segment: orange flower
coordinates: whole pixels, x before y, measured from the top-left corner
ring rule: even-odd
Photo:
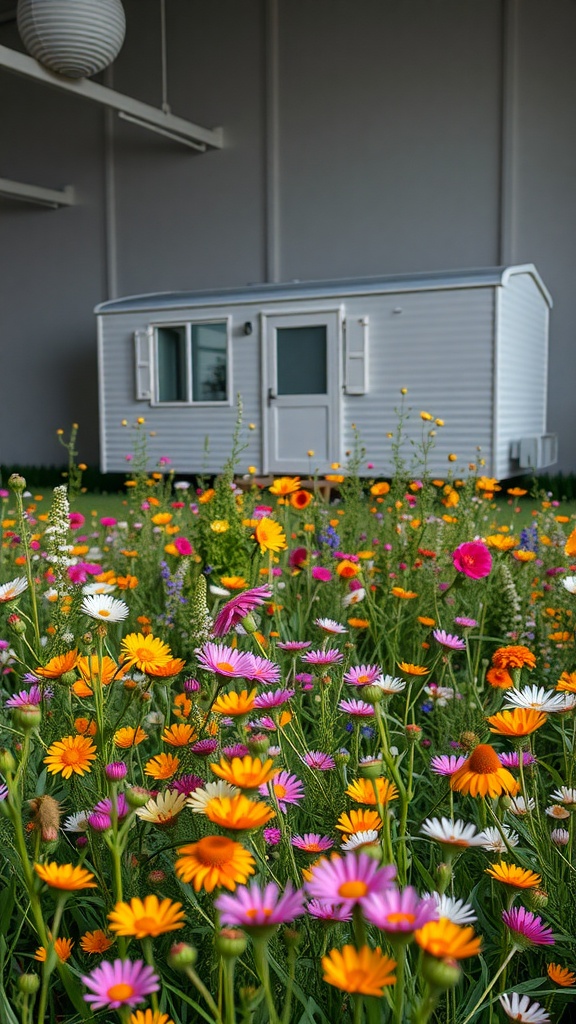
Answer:
[[[116,731],[113,738],[115,745],[120,748],[125,749],[138,745],[149,737],[140,726],[136,727],[124,727]]]
[[[377,803],[372,780],[361,778],[351,782],[345,791],[347,795],[357,802],[370,805],[374,805]],[[379,777],[374,780],[378,794],[378,802],[384,806],[391,801],[397,799],[398,795],[398,791],[395,785],[383,777]]]
[[[117,584],[119,588],[123,590],[132,589],[136,588],[139,582],[137,577],[133,575],[128,575],[124,576],[117,576]]]
[[[397,664],[399,668],[405,675],[411,675],[417,677],[428,675],[431,670],[423,666],[413,664],[411,663],[401,662]]]
[[[270,806],[261,801],[253,801],[247,798],[244,794],[240,793],[233,797],[216,797],[208,801],[205,808],[206,817],[215,824],[225,828],[237,830],[251,830],[262,826],[274,817],[276,813]]]
[[[418,620],[423,626],[432,628],[436,625],[436,621],[434,618],[426,616],[417,616]]]
[[[573,987],[576,983],[576,974],[567,968],[555,963],[550,963],[547,968],[547,973],[550,979],[557,984],[563,987]]]
[[[144,773],[158,780],[165,780],[171,778],[176,772],[180,764],[180,760],[177,756],[169,754],[161,753],[150,759],[146,764],[144,768]]]
[[[348,813],[345,812],[341,814],[336,825],[336,829],[343,832],[346,837],[357,832],[372,830],[380,830],[382,827],[382,821],[379,815],[375,810],[360,809],[353,809]]]
[[[383,496],[389,493],[390,489],[390,484],[384,481],[377,483],[373,484],[370,488],[370,493],[375,496]]]
[[[261,553],[268,551],[277,552],[287,547],[286,536],[280,524],[268,517],[264,517],[258,521],[255,530],[255,538],[259,545]]]
[[[54,943],[54,948],[59,960],[64,963],[70,958],[74,944],[72,940],[68,938],[58,937]],[[41,962],[45,962],[47,958],[47,951],[45,947],[39,946],[34,955],[34,959]]]
[[[513,686],[514,682],[507,669],[503,668],[497,668],[493,667],[488,670],[486,674],[486,680],[491,686],[496,688],[507,689]]]
[[[192,708],[192,702],[186,693],[179,693],[174,699],[174,714],[178,717],[186,718],[190,715]]]
[[[358,575],[360,568],[358,564],[353,562],[348,559],[341,559],[336,566],[336,572],[339,577],[343,579],[351,579]]]
[[[299,491],[300,487],[300,477],[284,477],[286,476],[277,478],[269,488],[270,493],[283,497]]]
[[[437,958],[462,959],[479,954],[482,938],[475,936],[473,927],[460,927],[446,918],[441,918],[437,921],[430,921],[421,928],[414,931],[414,937],[419,946],[426,952]]]
[[[121,646],[123,666],[126,670],[135,666],[139,671],[150,674],[170,660],[172,656],[170,648],[163,641],[150,635],[132,633],[127,635],[122,641]]]
[[[173,724],[171,727],[166,727],[162,735],[162,740],[170,745],[174,747],[179,747],[186,746],[190,743],[194,742],[197,738],[197,734],[192,725],[188,724]]]
[[[479,744],[468,759],[450,778],[450,785],[453,790],[473,796],[486,796],[497,797],[503,794],[514,796],[519,792],[520,786],[509,771],[502,766],[496,752],[492,746],[487,744]]]
[[[352,617],[347,620],[349,626],[358,629],[367,629],[370,625],[370,620]]]
[[[313,501],[312,495],[309,491],[303,490],[299,490],[290,495],[290,503],[294,508],[302,510],[308,507],[308,505]]]
[[[151,522],[155,525],[161,526],[170,523],[174,516],[170,513],[164,512],[160,512],[151,517]]]
[[[50,887],[63,891],[77,891],[89,888],[96,888],[98,884],[94,881],[95,875],[83,867],[67,864],[59,864],[55,862],[47,862],[42,864],[34,862],[34,869],[39,878]]]
[[[504,862],[500,862],[485,870],[492,878],[502,883],[518,889],[527,889],[536,887],[540,885],[542,881],[541,876],[530,870],[521,868],[514,864],[509,864]]]
[[[372,949],[365,945],[358,949],[352,945],[345,945],[341,950],[333,949],[326,955],[322,957],[323,981],[345,992],[382,998],[385,988],[396,983],[396,976],[392,973],[398,962],[383,954],[380,948]]]
[[[521,737],[529,735],[545,724],[547,717],[545,713],[534,709],[516,708],[512,710],[505,710],[486,719],[491,726],[490,732],[500,735],[516,737]]]
[[[569,557],[575,556],[576,552],[576,528],[570,534],[566,541],[564,549],[565,554]]]
[[[106,952],[113,944],[113,940],[105,935],[102,930],[98,929],[91,932],[84,933],[80,940],[80,946],[83,951],[92,954],[98,954]]]
[[[79,735],[87,735],[92,736],[96,735],[97,729],[96,722],[87,718],[79,717],[74,720],[74,728]]]
[[[34,670],[34,674],[48,679],[57,679],[67,672],[72,671],[76,666],[78,659],[78,651],[75,649],[62,655],[54,656],[44,667],[38,667]]]
[[[495,651],[492,657],[492,662],[495,668],[520,668],[524,667],[531,669],[535,667],[536,663],[536,657],[528,648],[522,645],[513,645],[504,647]]]
[[[186,845],[177,849],[178,858],[175,863],[176,875],[183,881],[192,885],[197,893],[202,889],[210,893],[219,885],[233,892],[238,884],[245,884],[255,870],[255,859],[241,844],[224,836],[217,835],[205,837],[196,843]]]
[[[74,774],[82,775],[91,771],[91,762],[96,759],[96,747],[87,737],[76,735],[64,737],[61,741],[57,741],[49,747],[44,762],[48,767],[48,771],[52,774],[61,773],[64,779],[68,779]]]
[[[220,579],[221,585],[225,588],[231,590],[242,590],[248,588],[248,582],[244,577],[238,576],[222,576]]]
[[[560,691],[576,693],[576,672],[572,672],[572,673],[564,671],[561,676],[557,684],[556,689]]]
[[[246,689],[239,693],[232,691],[226,694],[222,694],[217,698],[212,707],[213,712],[229,716],[240,716],[248,714],[254,709],[257,689],[253,688],[249,693]]]
[[[212,763],[210,767],[216,776],[242,789],[256,789],[273,779],[278,770],[274,766],[272,757],[263,762],[259,759],[247,755],[241,758],[235,756],[231,762],[222,757],[219,763]]]
[[[156,678],[168,678],[176,676],[181,672],[185,665],[185,660],[176,658],[170,658],[162,663],[158,663],[154,665],[150,665],[146,671],[149,676]]]
[[[418,597],[418,593],[413,591],[407,590],[399,586],[394,586],[391,591],[392,595],[399,598],[408,600],[413,599]]]
[[[88,696],[92,694],[92,681],[99,676],[99,660],[96,654],[89,657],[83,656],[78,658],[76,667],[81,675],[81,679],[71,687],[77,696]],[[118,666],[114,660],[107,655],[103,655],[101,662],[101,684],[105,686],[110,684],[115,679],[120,679],[125,675],[125,670]],[[89,693],[83,693],[86,689]]]

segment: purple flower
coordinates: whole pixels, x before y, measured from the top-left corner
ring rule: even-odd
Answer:
[[[226,758],[231,759],[235,757],[242,758],[250,754],[249,748],[244,744],[239,742],[222,748],[222,753]]]
[[[309,768],[322,771],[327,771],[335,768],[335,762],[333,758],[326,753],[319,751],[309,751],[301,758],[303,761]]]
[[[298,805],[305,795],[304,786],[302,782],[297,776],[286,771],[279,771],[275,775],[271,783],[265,784],[259,787],[259,793],[263,796],[270,796],[269,787],[272,788],[280,809],[282,813],[286,813],[288,804]]]
[[[120,781],[126,777],[127,773],[127,767],[125,763],[121,761],[111,762],[105,766],[105,773],[108,780],[113,781]]]
[[[513,768],[519,768],[519,751],[513,751],[511,752],[503,752],[498,754],[498,757],[502,766],[508,769]],[[528,751],[523,751],[523,766],[531,766],[537,763],[537,757]]]
[[[474,628],[478,626],[478,622],[474,619],[469,617],[459,616],[454,619],[454,624],[462,628]]]
[[[332,573],[330,569],[320,566],[314,566],[311,571],[312,577],[317,580],[323,582],[329,582],[332,578]]]
[[[218,745],[218,740],[211,738],[205,738],[193,743],[190,748],[191,752],[199,756],[208,757],[216,752]]]
[[[16,695],[14,695],[5,702],[5,706],[15,708],[38,707],[42,701],[42,689],[37,685],[33,685],[29,691],[22,690]]]
[[[171,784],[171,788],[187,796],[191,795],[196,789],[204,787],[206,781],[199,776],[194,774],[186,774],[172,781]]]
[[[201,649],[197,651],[199,664],[205,670],[222,676],[235,678],[242,677],[248,678],[253,666],[253,656],[249,653],[243,653],[233,648],[208,642]]]
[[[142,1002],[148,994],[158,991],[160,987],[158,976],[150,966],[146,966],[142,960],[132,961],[116,959],[113,963],[105,961],[89,975],[82,976],[81,980],[92,993],[84,995],[84,1000],[92,1005],[93,1010],[117,1008],[124,1005],[135,1006]]]
[[[430,766],[431,770],[436,774],[447,776],[453,775],[467,760],[466,756],[446,755],[437,755],[431,759]]]
[[[263,830],[263,836],[265,841],[267,845],[273,846],[279,844],[282,836],[281,831],[279,828],[270,827]]]
[[[214,623],[213,630],[214,635],[220,637],[224,636],[251,613],[257,607],[272,597],[272,592],[268,584],[240,593],[226,603],[217,616]]]
[[[553,945],[555,941],[553,935],[552,929],[543,925],[542,919],[523,907],[514,907],[510,910],[502,912],[502,918],[507,927],[511,930],[513,941],[516,945],[523,947],[534,945]]]
[[[255,708],[265,710],[281,706],[293,698],[296,691],[284,688],[273,691],[264,692],[256,697],[254,703]]]
[[[449,634],[444,630],[440,629],[434,629],[432,635],[436,641],[443,646],[452,650],[461,651],[466,649],[466,641],[455,635]]]
[[[362,665],[351,667],[343,676],[343,682],[360,687],[373,684],[379,679],[382,674],[381,666],[375,665]]]
[[[340,905],[322,900],[316,899],[311,899],[306,907],[307,913],[320,920],[343,923],[352,920],[352,909],[345,905]]]
[[[374,706],[362,700],[351,699],[353,700],[341,700],[338,705],[338,708],[344,712],[356,717],[372,717],[374,714]]]
[[[356,904],[363,904],[365,899],[372,893],[382,892],[390,887],[396,875],[395,865],[380,866],[368,853],[349,853],[344,857],[333,853],[330,859],[323,859],[311,869],[311,878],[306,884],[306,889],[310,895],[324,901],[343,904],[350,909]]]
[[[285,642],[277,642],[277,647],[283,650],[291,652],[296,652],[308,648],[312,645],[312,641],[287,641]]]
[[[421,899],[414,887],[408,886],[400,892],[395,888],[390,888],[382,892],[372,893],[364,899],[362,906],[363,915],[372,923],[382,931],[389,934],[401,933],[409,934],[430,921],[438,918],[436,903],[433,898]]]
[[[302,660],[307,663],[322,667],[341,663],[343,659],[343,655],[337,649],[322,650],[310,651],[302,656]]]
[[[250,932],[290,922],[304,913],[304,894],[302,890],[293,890],[292,885],[289,881],[282,896],[278,886],[271,881],[262,890],[257,882],[253,882],[248,886],[242,885],[237,887],[234,894],[221,894],[214,903],[221,916],[221,920],[224,925],[239,926]]]
[[[249,674],[245,675],[247,679],[267,685],[280,681],[280,667],[275,663],[261,656],[252,655],[252,666]]]
[[[327,851],[333,847],[334,841],[327,836],[323,836],[319,834],[309,833],[301,835],[296,835],[291,838],[291,844],[296,848],[302,850],[307,853],[315,854]]]

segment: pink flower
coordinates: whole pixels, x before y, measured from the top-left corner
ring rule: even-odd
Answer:
[[[255,698],[254,707],[260,710],[268,710],[272,708],[279,707],[293,698],[295,694],[295,690],[285,689],[276,689],[278,690],[265,692],[259,695]]]
[[[248,677],[252,670],[253,658],[251,654],[240,652],[233,648],[208,642],[198,652],[198,661],[201,667],[207,671],[228,677]]]
[[[334,853],[329,859],[324,859],[311,868],[311,878],[306,884],[306,889],[310,895],[326,902],[340,903],[349,908],[364,901],[371,893],[379,893],[389,888],[396,874],[396,869],[394,865],[379,866],[376,860],[366,853],[349,853],[344,857]]]
[[[353,699],[351,700],[341,700],[338,705],[338,708],[342,711],[354,717],[370,717],[374,716],[374,706],[362,700]]]
[[[332,575],[331,571],[327,568],[320,566],[314,566],[312,569],[311,574],[313,578],[322,582],[328,582],[332,579]]]
[[[343,681],[347,683],[360,687],[370,685],[376,682],[382,673],[380,666],[376,665],[362,665],[351,667],[343,676]]]
[[[327,771],[335,768],[335,762],[333,758],[326,753],[319,751],[308,751],[302,758],[303,762],[311,769],[322,771]]]
[[[287,641],[285,642],[277,642],[276,646],[280,649],[291,652],[296,652],[308,648],[312,645],[312,641]]]
[[[270,796],[269,787],[271,786],[278,803],[278,805],[283,814],[287,812],[287,804],[298,805],[305,795],[304,787],[302,782],[297,776],[286,771],[279,771],[275,775],[271,783],[263,785],[259,787],[259,793],[263,796]]]
[[[77,512],[70,512],[69,515],[69,525],[71,530],[75,530],[80,529],[84,525],[85,521],[85,517],[81,513]]]
[[[251,613],[257,607],[261,605],[272,596],[272,592],[268,584],[240,593],[226,603],[217,616],[213,628],[214,635],[220,637],[224,636]]]
[[[453,775],[467,760],[466,756],[446,755],[437,755],[431,759],[430,766],[432,771],[436,774],[447,776]]]
[[[459,545],[452,554],[453,563],[458,572],[462,572],[471,579],[479,579],[488,576],[492,567],[492,557],[490,551],[484,543],[477,541],[465,542]]]
[[[340,663],[343,659],[343,655],[335,649],[309,651],[302,656],[302,660],[310,664],[318,666],[327,666]]]
[[[438,917],[435,899],[421,899],[414,887],[408,886],[401,892],[394,888],[390,888],[383,892],[372,893],[363,900],[362,908],[364,916],[384,933],[410,933]]]
[[[291,844],[295,847],[307,853],[314,854],[324,852],[332,848],[334,844],[332,839],[326,836],[311,833],[307,833],[302,835],[296,835],[291,838]]]
[[[117,520],[112,517],[102,517],[100,520],[100,524],[105,527],[112,527],[117,524]]]
[[[134,1006],[142,1002],[148,994],[158,991],[160,986],[158,977],[151,966],[146,966],[142,960],[132,961],[116,959],[113,963],[104,962],[89,975],[80,977],[83,983],[93,993],[84,995],[84,1000],[92,1005],[92,1010],[106,1009],[116,1009],[121,1006]]]
[[[88,575],[98,575],[103,571],[102,566],[92,563],[87,563],[81,562],[74,565],[68,566],[66,571],[71,582],[75,584],[83,584],[87,581]]]
[[[514,907],[510,910],[502,912],[502,918],[507,927],[511,930],[513,942],[519,946],[542,945],[553,945],[555,941],[553,935],[552,929],[543,925],[540,917],[522,907]]]
[[[288,563],[291,567],[299,568],[306,562],[308,555],[307,549],[303,547],[299,547],[290,552]]]
[[[257,655],[253,655],[251,673],[245,678],[267,685],[278,682],[280,678],[280,667],[275,663],[263,657]]]
[[[179,555],[184,556],[189,556],[193,554],[193,548],[190,542],[187,538],[183,537],[176,537],[173,542],[177,550]]]
[[[311,899],[306,907],[307,913],[314,917],[325,921],[342,922],[350,921],[352,918],[352,910],[347,906],[316,899]]]
[[[304,913],[304,895],[302,890],[293,890],[290,882],[287,883],[284,893],[280,894],[279,888],[274,882],[268,883],[262,890],[257,882],[253,882],[248,886],[240,885],[233,894],[222,894],[215,900],[215,905],[220,913],[222,924],[242,927],[249,932],[280,925],[291,921]]]
[[[450,634],[442,629],[435,629],[432,634],[435,640],[441,645],[452,650],[462,651],[466,649],[466,641],[455,635]]]

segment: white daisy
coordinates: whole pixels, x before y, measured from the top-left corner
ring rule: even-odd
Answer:
[[[314,620],[314,624],[329,634],[343,634],[349,631],[341,624],[330,618],[318,618]]]
[[[405,680],[389,675],[382,675],[376,679],[372,685],[377,686],[383,693],[393,695],[402,692],[407,685]]]
[[[565,701],[563,695],[535,685],[529,685],[519,690],[515,688],[505,692],[504,708],[524,708],[551,713],[564,710]]]
[[[528,804],[527,806],[524,796],[518,796],[514,798],[511,798],[511,802],[508,811],[516,816],[521,817],[525,816],[530,811],[534,810],[535,806],[535,802],[533,798],[529,798]]]
[[[562,828],[558,828],[551,831],[550,837],[552,842],[559,846],[565,846],[568,844],[570,837],[568,830]]]
[[[483,830],[479,835],[483,838],[482,847],[491,852],[504,854],[507,849],[507,845],[514,847],[518,845],[519,835],[508,826],[501,826],[507,841],[506,844],[499,829],[495,827],[489,827]]]
[[[561,582],[564,587],[568,592],[572,594],[576,594],[576,576],[569,576],[564,578]]]
[[[209,592],[215,596],[225,597],[229,597],[231,592],[225,588],[214,585],[209,585]]]
[[[22,594],[28,588],[28,580],[24,577],[18,577],[11,581],[0,586],[0,603],[5,603],[14,600]]]
[[[435,901],[437,908],[439,918],[446,918],[456,925],[466,925],[477,921],[477,916],[472,906],[461,899],[457,899],[444,894],[442,895],[436,892],[422,894],[422,899],[431,898]]]
[[[187,805],[191,808],[193,812],[204,814],[206,806],[210,800],[219,797],[233,797],[239,793],[240,789],[223,780],[220,781],[207,783],[205,787],[197,789],[187,799]]]
[[[343,607],[349,607],[358,603],[363,600],[366,594],[365,589],[361,587],[349,592],[348,594],[343,597],[342,602]]]
[[[82,588],[82,593],[89,596],[98,595],[103,595],[108,594],[116,590],[115,585],[104,582],[91,582],[93,583],[85,584]]]
[[[552,818],[556,820],[563,820],[570,817],[570,811],[564,806],[560,804],[553,804],[545,809],[545,813]]]
[[[89,811],[79,811],[67,817],[64,821],[62,826],[65,831],[72,832],[83,832],[88,830],[89,826],[88,819]]]
[[[512,1020],[524,1024],[546,1024],[550,1019],[548,1012],[542,1008],[539,1003],[530,1003],[529,995],[520,995],[516,993],[503,994],[498,997],[505,1014]]]
[[[186,805],[187,799],[186,795],[175,790],[168,790],[163,793],[159,793],[155,798],[151,799],[142,807],[136,810],[136,815],[143,820],[148,821],[160,827],[168,827],[174,825],[178,815]]]
[[[435,818],[426,820],[420,830],[424,834],[442,844],[459,847],[480,846],[484,844],[481,835],[477,833],[475,826],[471,823],[467,824],[459,820],[455,821],[443,817],[442,819]]]
[[[113,598],[105,594],[103,595],[92,595],[84,598],[81,607],[81,611],[85,614],[94,619],[112,623],[120,622],[127,618],[129,613],[129,609],[126,603],[120,600]]]
[[[576,806],[576,788],[573,788],[562,786],[551,795],[550,799],[556,803],[565,805],[568,807],[572,807]]]
[[[378,831],[374,829],[360,831],[349,835],[345,841],[341,843],[341,848],[347,852],[361,849],[367,846],[371,846],[376,845],[379,841],[379,835]]]

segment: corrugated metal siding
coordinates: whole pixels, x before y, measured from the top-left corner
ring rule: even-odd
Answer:
[[[450,290],[373,298],[370,303],[355,300],[346,303],[347,318],[370,314],[369,391],[365,396],[344,397],[344,448],[351,449],[353,442],[353,422],[358,428],[367,451],[367,462],[374,462],[377,474],[392,473],[390,441],[385,434],[396,429],[398,419],[393,409],[400,404],[400,388],[408,387],[407,404],[413,408],[405,431],[407,442],[404,447],[407,459],[411,461],[414,451],[410,438],[417,444],[433,424],[423,424],[419,414],[422,409],[444,420],[446,425],[437,429],[436,444],[427,466],[433,474],[444,477],[450,467],[458,474],[458,467],[479,460],[478,445],[489,467],[491,461],[492,403],[492,356],[494,289],[488,287],[466,290]],[[448,455],[451,451],[459,455],[457,464],[448,463]]]
[[[105,390],[105,401],[101,406],[104,419],[102,433],[107,470],[111,472],[129,470],[125,456],[133,450],[133,433],[120,425],[124,418],[131,424],[139,417],[145,417],[147,428],[155,435],[148,438],[149,468],[153,468],[161,456],[169,456],[176,472],[219,472],[230,453],[237,412],[235,405],[187,407],[151,407],[148,402],[134,400],[134,330],[146,328],[149,323],[175,322],[174,314],[163,311],[157,314],[119,314],[102,318],[101,375]],[[234,316],[232,340],[232,386],[234,402],[238,393],[242,396],[245,425],[254,422],[258,428],[260,418],[260,356],[258,331],[247,337],[241,331],[246,318],[245,310],[232,309],[226,311]],[[260,430],[246,430],[247,449],[243,453],[239,472],[245,472],[249,464],[260,465]],[[220,309],[202,311],[208,314],[222,315]],[[209,450],[205,453],[205,439],[209,438]],[[186,318],[184,312],[181,317],[182,323]]]
[[[513,275],[507,286],[499,289],[497,373],[497,466],[496,475],[502,478],[519,471],[516,464],[510,460],[510,442],[528,436],[545,433],[546,427],[548,350],[547,341],[548,319],[548,306],[532,278],[527,275]]]

